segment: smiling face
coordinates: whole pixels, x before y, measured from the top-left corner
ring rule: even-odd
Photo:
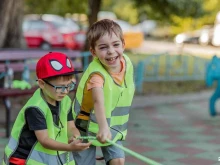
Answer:
[[[107,71],[111,72],[116,73],[120,72],[121,68],[120,59],[122,57],[124,49],[124,44],[118,36],[113,32],[111,34],[107,33],[106,33],[102,36],[95,42],[95,46],[94,48],[90,48],[90,50],[93,56],[98,58],[103,65],[106,69]]]

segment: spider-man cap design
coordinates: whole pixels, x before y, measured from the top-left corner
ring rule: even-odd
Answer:
[[[72,63],[71,59],[64,54],[59,52],[49,52],[49,53],[40,58],[36,66],[36,72],[38,79],[42,79],[50,77],[65,75],[68,75],[80,73],[83,71],[75,71]]]

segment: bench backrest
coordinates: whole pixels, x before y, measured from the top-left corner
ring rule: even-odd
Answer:
[[[25,50],[15,49],[0,49],[0,79],[4,78],[5,74],[6,76],[7,68],[12,68],[13,71],[21,74],[27,69],[30,71],[35,71],[36,67],[36,64],[38,60],[39,59],[44,55],[48,53],[50,51],[43,50],[29,49]],[[59,50],[53,50],[54,52],[56,51],[61,52],[65,54],[72,59],[73,64],[75,69],[78,70],[83,68],[81,60],[81,53],[80,51],[76,51],[70,50],[63,49]]]

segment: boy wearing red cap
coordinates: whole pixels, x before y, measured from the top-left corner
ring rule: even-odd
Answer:
[[[80,73],[82,71],[75,71],[72,62],[65,54],[57,52],[51,52],[40,58],[36,67],[36,71],[39,87],[21,110],[18,115],[11,132],[9,142],[6,146],[4,156],[3,164],[16,165],[25,165],[23,164],[32,165],[34,164],[39,165],[60,165],[67,164],[74,165],[75,163],[72,155],[67,151],[81,151],[87,149],[90,145],[90,143],[80,143],[82,142],[73,138],[80,135],[80,134],[74,123],[71,108],[71,101],[67,94],[74,89],[76,83],[74,81],[74,74]]]

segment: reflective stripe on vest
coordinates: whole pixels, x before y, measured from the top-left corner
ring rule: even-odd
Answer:
[[[59,122],[59,126],[55,126],[53,120],[52,114],[47,104],[43,99],[41,96],[40,89],[36,90],[33,96],[32,96],[21,110],[18,115],[14,124],[13,128],[11,132],[11,136],[9,140],[9,142],[5,149],[5,156],[4,160],[7,165],[11,156],[17,148],[20,135],[22,129],[25,123],[25,110],[29,107],[33,107],[33,105],[40,110],[40,111],[45,117],[47,124],[47,126],[48,134],[50,138],[60,142],[67,143],[68,143],[67,132],[67,117],[68,111],[71,105],[71,101],[69,97],[67,96],[61,101],[60,106],[60,113],[59,111],[60,118],[60,122],[62,122],[62,127],[60,123]],[[57,151],[51,150],[45,148],[37,141],[35,145],[33,147],[27,159],[26,164],[29,165],[34,165],[32,164],[41,165],[54,165],[59,164],[58,155],[57,156]],[[59,152],[58,153],[60,158],[63,164],[68,164],[73,165],[75,164],[72,155],[67,152],[61,151]],[[56,135],[61,134],[58,136]],[[69,156],[71,157],[66,157]]]
[[[52,165],[60,164],[59,159],[58,161],[58,156],[56,155],[52,155],[43,153],[35,150],[35,151],[32,152],[29,159],[30,159],[43,164]],[[70,154],[66,152],[65,153],[59,154],[60,159],[62,163],[63,164],[67,164],[67,163],[71,165],[75,164],[74,161],[72,154]]]
[[[4,154],[3,159],[2,165],[5,165],[7,161],[7,157],[6,154]]]
[[[58,158],[56,154],[54,155],[49,154],[42,152],[34,150],[33,150],[30,155],[28,159],[31,159],[37,162],[44,164],[50,165],[54,165],[59,164]],[[68,163],[67,160],[69,160],[69,162],[74,161],[72,154],[70,154],[66,152],[63,153],[59,155],[59,156],[63,164],[67,164]],[[14,138],[10,137],[9,141],[8,146],[11,150],[15,150],[14,149],[17,144],[16,140]],[[4,153],[4,161],[7,162],[8,158]]]
[[[79,83],[76,95],[76,99],[73,106],[73,115],[75,119],[80,112],[80,109],[83,98],[83,92],[85,88],[86,83],[91,74],[97,73],[103,76],[104,80],[104,88],[103,86],[104,94],[104,103],[106,119],[111,130],[112,136],[113,141],[124,140],[126,136],[127,132],[127,128],[129,116],[129,109],[130,109],[134,93],[133,69],[132,64],[128,56],[124,55],[126,65],[125,80],[122,86],[116,84],[112,78],[106,70],[102,66],[97,58],[92,61],[87,69],[84,73]],[[90,118],[88,131],[88,135],[95,135],[98,131],[98,126],[96,118],[93,109],[90,113]],[[97,141],[93,141],[93,145],[100,146],[104,146]],[[103,145],[109,145],[108,143]]]

